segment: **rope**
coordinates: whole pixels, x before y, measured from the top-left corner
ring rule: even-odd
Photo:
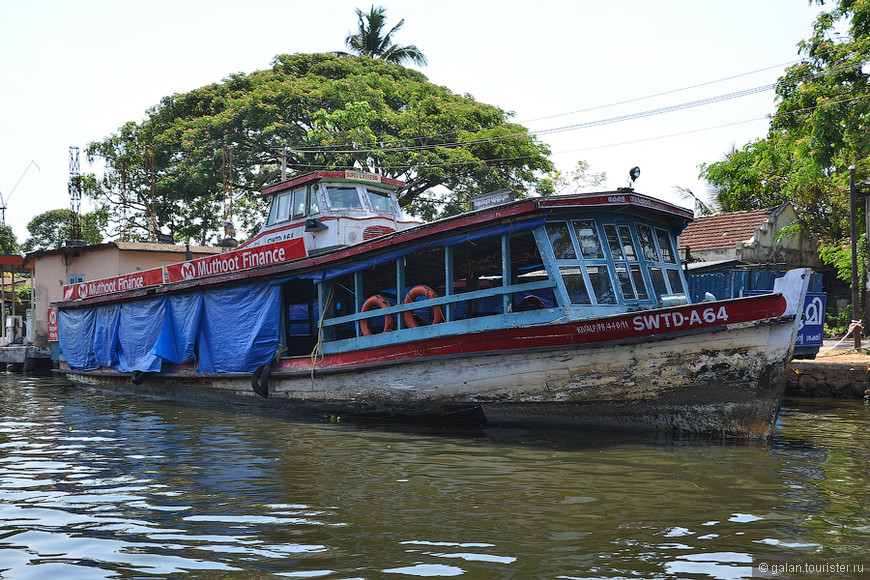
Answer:
[[[311,374],[312,388],[316,387],[314,374],[316,365],[324,359],[323,344],[323,323],[328,309],[333,297],[334,291],[334,284],[330,284],[326,300],[323,306],[318,324],[318,328],[317,341],[310,355],[311,363]]]
[[[860,330],[862,329],[861,322],[857,320],[852,320],[846,334],[834,345],[826,349],[820,351],[818,355],[822,355],[830,351],[835,349],[849,337],[856,328]]]

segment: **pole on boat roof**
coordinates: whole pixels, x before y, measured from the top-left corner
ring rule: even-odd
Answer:
[[[849,166],[850,180],[850,225],[852,274],[851,278],[852,298],[852,318],[854,342],[854,349],[861,349],[861,328],[860,324],[861,316],[859,301],[858,274],[857,265],[857,241],[856,208],[855,166]]]

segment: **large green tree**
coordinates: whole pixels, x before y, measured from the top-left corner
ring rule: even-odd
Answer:
[[[815,1],[831,8],[820,13],[815,22],[811,37],[799,44],[801,61],[788,69],[776,84],[777,104],[767,137],[729,152],[724,160],[701,166],[701,176],[713,186],[718,204],[727,211],[767,207],[790,200],[795,203],[804,225],[823,241],[823,257],[831,260],[849,235],[849,166],[855,166],[859,183],[870,176],[870,89],[864,68],[870,59],[870,3],[866,0]]]
[[[427,60],[424,54],[414,45],[398,45],[393,42],[393,35],[401,29],[404,24],[404,19],[387,31],[385,8],[372,6],[367,14],[357,8],[358,28],[356,32],[348,35],[344,41],[353,54],[383,59],[398,64],[403,64],[409,61],[422,66],[427,65]]]
[[[297,54],[276,56],[270,69],[237,75],[184,94],[168,96],[147,112],[145,121],[125,124],[118,132],[88,146],[87,154],[105,167],[102,177],[85,176],[85,191],[107,210],[116,224],[125,224],[127,237],[147,237],[158,231],[207,244],[220,234],[230,206],[242,236],[252,233],[264,217],[263,201],[257,192],[265,185],[278,181],[283,158],[289,176],[321,169],[350,169],[373,172],[407,183],[399,193],[400,204],[424,220],[463,210],[471,196],[505,187],[533,191],[539,176],[553,169],[547,147],[521,126],[510,122],[511,114],[429,82],[423,74],[380,59],[322,54]],[[445,186],[452,194],[435,194]]]

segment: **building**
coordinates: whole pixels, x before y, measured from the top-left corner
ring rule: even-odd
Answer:
[[[680,235],[680,246],[684,261],[691,263],[707,263],[733,260],[753,264],[780,264],[790,267],[807,267],[820,268],[825,267],[818,256],[818,241],[801,229],[778,240],[777,237],[783,229],[797,221],[799,216],[790,202],[778,207],[755,210],[723,213],[696,218]]]
[[[153,268],[220,253],[221,248],[196,246],[188,246],[159,243],[109,242],[103,244],[84,246],[64,246],[56,249],[34,251],[25,256],[23,267],[33,271],[32,325],[27,335],[36,347],[48,347],[48,309],[51,303],[62,299],[64,285],[100,279]]]

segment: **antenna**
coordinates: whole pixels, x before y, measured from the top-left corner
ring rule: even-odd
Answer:
[[[71,212],[70,219],[71,233],[71,238],[75,240],[81,239],[81,225],[80,221],[81,207],[81,181],[79,159],[79,149],[76,145],[69,147],[69,164],[70,178],[68,187],[70,198],[70,208]]]
[[[5,224],[5,211],[8,206],[8,201],[11,197],[17,187],[31,166],[35,166],[37,170],[41,171],[40,167],[34,162],[36,161],[31,160],[8,195],[4,201],[4,199],[1,191],[0,194],[0,221]]]

